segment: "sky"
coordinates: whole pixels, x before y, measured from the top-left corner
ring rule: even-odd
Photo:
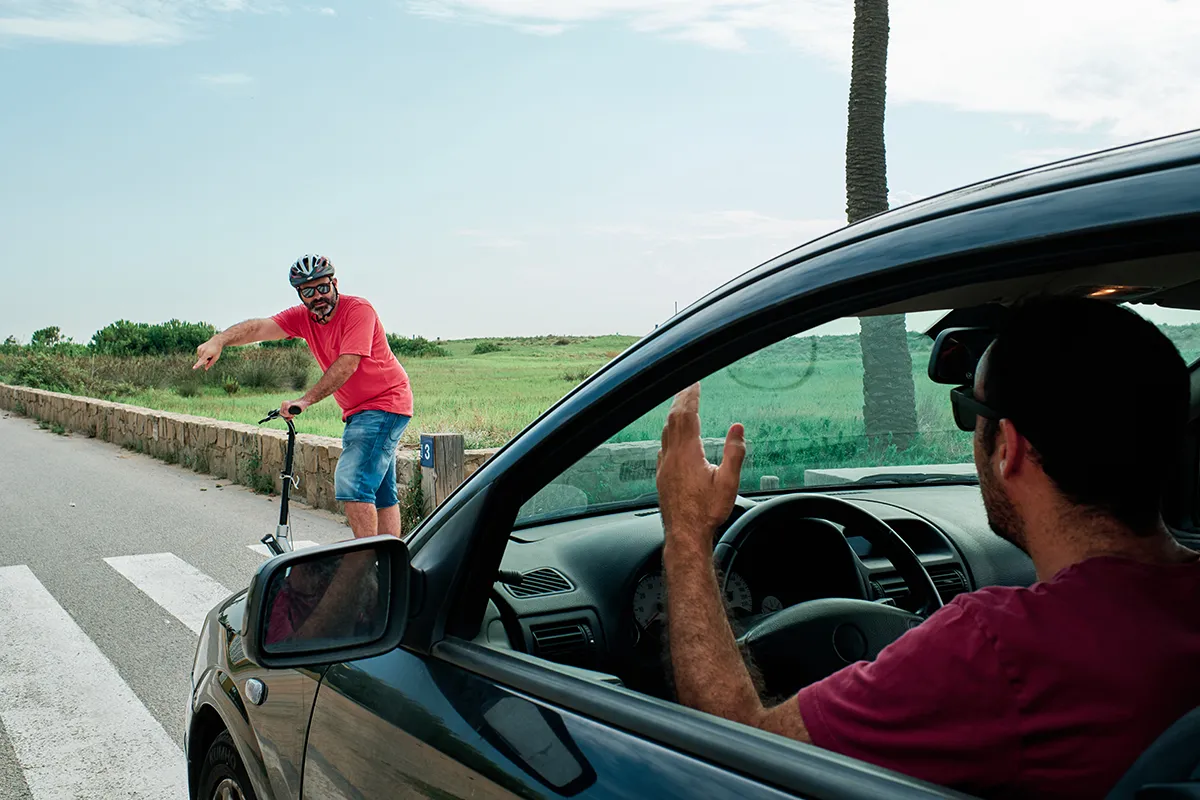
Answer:
[[[323,253],[337,265],[342,292],[368,297],[391,332],[429,337],[642,334],[731,277],[844,224],[844,141],[853,12],[852,0],[323,0],[0,0],[0,238],[5,299],[0,338],[56,324],[78,342],[114,319],[207,321],[222,328],[249,317],[267,316],[297,301],[285,280],[289,265],[304,253]],[[1011,0],[1003,4],[943,0],[892,2],[886,135],[892,206],[1048,161],[1200,126],[1200,3],[1177,0]]]

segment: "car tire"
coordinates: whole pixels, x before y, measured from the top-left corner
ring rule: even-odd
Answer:
[[[225,731],[218,736],[208,750],[200,771],[198,800],[257,800],[244,766],[239,756],[229,733]]]

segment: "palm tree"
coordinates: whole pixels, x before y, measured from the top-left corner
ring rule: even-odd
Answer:
[[[856,0],[848,116],[846,162],[847,216],[850,224],[888,209],[884,129],[886,98],[886,72],[889,29],[888,0]],[[863,364],[864,422],[868,439],[877,447],[893,443],[901,450],[908,446],[917,430],[915,392],[904,315],[860,317],[860,340]]]

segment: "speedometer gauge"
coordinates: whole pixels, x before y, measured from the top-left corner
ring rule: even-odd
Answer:
[[[725,600],[731,610],[735,609],[744,612],[750,612],[753,608],[751,591],[747,581],[735,572],[729,574],[725,589]]]
[[[633,603],[633,613],[636,621],[641,628],[645,629],[654,621],[664,621],[666,611],[665,604],[663,579],[661,575],[647,575],[640,580],[635,589]]]

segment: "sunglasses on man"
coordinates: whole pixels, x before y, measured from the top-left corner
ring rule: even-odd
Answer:
[[[963,385],[952,389],[950,393],[952,410],[955,423],[962,431],[975,431],[978,416],[995,420],[1003,418],[1001,414],[975,398],[972,387]]]
[[[332,289],[332,282],[325,282],[312,287],[303,287],[298,290],[302,297],[306,299],[310,299],[317,293],[323,295],[327,295]]]

